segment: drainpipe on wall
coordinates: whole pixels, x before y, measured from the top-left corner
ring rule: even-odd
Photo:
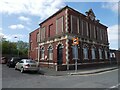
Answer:
[[[40,44],[39,44],[41,39],[40,37],[40,27],[39,27],[39,37],[38,37],[39,39],[38,39],[38,64],[40,66]],[[40,26],[40,25],[39,25]]]
[[[55,70],[58,71],[57,62],[55,64]]]
[[[38,43],[38,66],[39,64],[40,59],[39,61],[40,58],[40,47]]]

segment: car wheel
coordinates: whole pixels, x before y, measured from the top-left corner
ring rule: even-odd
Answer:
[[[21,73],[24,73],[24,68],[22,66],[21,71]]]
[[[10,64],[8,67],[11,68]]]
[[[39,69],[34,72],[39,73]]]
[[[17,70],[17,67],[15,65],[15,70]]]

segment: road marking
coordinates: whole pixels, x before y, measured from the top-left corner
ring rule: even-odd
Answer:
[[[116,69],[112,70],[99,73],[96,73],[97,75],[100,74],[108,73],[113,71],[117,71],[119,69]]]
[[[118,88],[118,87],[120,84],[119,82],[117,85],[112,86],[107,89],[104,90],[109,90],[114,88]]]
[[[114,69],[116,70],[112,70],[99,73],[89,74],[82,75],[78,74],[79,75],[72,75],[75,76],[89,76],[98,75],[111,72],[116,71],[119,69]]]
[[[118,87],[120,84],[120,83],[114,86],[110,87],[111,89],[114,88]]]

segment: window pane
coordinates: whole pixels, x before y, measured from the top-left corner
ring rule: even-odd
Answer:
[[[42,48],[41,53],[41,58],[44,59],[44,48]]]
[[[45,38],[45,27],[41,29],[41,40],[43,41]]]
[[[84,58],[84,59],[88,59],[88,49],[87,48],[83,48]]]
[[[56,32],[57,34],[61,34],[63,31],[63,17],[62,17],[56,20]]]
[[[102,59],[102,51],[103,50],[99,49],[99,58]]]
[[[78,18],[77,17],[72,15],[71,18],[71,33],[76,34],[78,33]]]
[[[108,59],[108,55],[106,50],[105,53],[105,59]]]
[[[48,49],[48,56],[49,60],[53,60],[53,48],[50,46]]]
[[[95,59],[95,50],[96,49],[92,48],[92,59]]]

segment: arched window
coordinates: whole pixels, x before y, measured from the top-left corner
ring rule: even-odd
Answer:
[[[57,63],[58,65],[62,65],[63,61],[63,45],[61,44],[59,44],[57,48]]]
[[[103,59],[102,56],[102,49],[99,48],[99,59]]]
[[[94,46],[91,50],[92,54],[92,59],[96,59],[95,49]]]
[[[44,51],[45,51],[43,46],[41,49],[41,59],[44,59]]]
[[[108,53],[105,49],[105,59],[108,59]]]
[[[114,52],[109,54],[111,55],[110,56],[111,58],[115,58],[116,57]]]
[[[88,47],[84,46],[86,47],[83,47],[83,51],[84,59],[88,59]]]
[[[49,60],[53,60],[53,50],[52,46],[49,46],[48,51],[48,58]]]

